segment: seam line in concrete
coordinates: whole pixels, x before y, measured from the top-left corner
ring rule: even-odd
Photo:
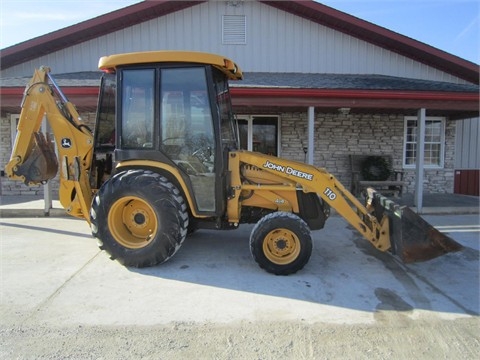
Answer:
[[[103,252],[100,249],[95,255],[84,264],[81,268],[76,271],[64,282],[50,295],[35,308],[28,317],[27,317],[22,321],[21,325],[25,325],[29,321],[39,312],[50,303],[51,303],[54,298],[60,293],[62,289],[66,287],[71,281],[73,279],[85,269],[88,265],[92,263],[99,254]]]

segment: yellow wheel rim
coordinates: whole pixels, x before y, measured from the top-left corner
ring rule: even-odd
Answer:
[[[263,252],[268,260],[278,265],[285,265],[291,263],[297,259],[301,249],[300,241],[296,234],[289,230],[282,228],[278,228],[268,233],[263,242]]]
[[[158,228],[158,223],[156,215],[152,207],[147,202],[140,198],[133,196],[128,196],[117,200],[111,207],[108,216],[108,226],[110,231],[117,242],[126,248],[139,249],[149,245],[156,233]]]

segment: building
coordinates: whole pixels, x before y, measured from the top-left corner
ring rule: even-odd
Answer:
[[[234,106],[240,122],[243,147],[327,168],[348,188],[351,183],[349,154],[384,154],[392,157],[394,168],[403,170],[407,192],[414,192],[419,185],[427,193],[478,192],[478,171],[480,164],[478,136],[479,96],[479,66],[425,44],[313,1],[143,1],[142,2],[49,34],[3,49],[1,55],[1,134],[0,164],[2,168],[8,162],[24,87],[34,68],[44,65],[51,67],[59,84],[87,122],[93,125],[100,75],[96,67],[100,56],[124,52],[171,49],[213,52],[232,58],[242,67],[246,77],[241,83],[231,83]],[[424,182],[416,185],[416,140],[413,136],[419,117],[425,123]],[[1,193],[7,195],[41,193],[41,187],[31,189],[1,177]]]

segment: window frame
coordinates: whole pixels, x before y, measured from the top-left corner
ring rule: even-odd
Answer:
[[[440,145],[439,156],[439,164],[424,164],[424,168],[431,169],[444,169],[445,153],[445,141],[446,125],[446,121],[445,117],[433,116],[427,116],[426,119],[425,146],[430,145]],[[408,169],[414,169],[416,166],[416,154],[415,157],[415,162],[407,164],[407,144],[414,144],[416,149],[417,141],[416,137],[417,132],[418,116],[404,116],[404,126],[403,149],[403,168]],[[429,122],[440,122],[441,126],[440,133],[440,141],[427,141],[427,137],[430,135],[427,132]],[[409,121],[416,121],[415,130],[415,141],[408,141],[408,125]],[[424,152],[424,157],[427,150],[425,147]]]
[[[18,123],[20,118],[20,114],[11,114],[10,117],[10,126],[11,146],[11,150],[13,149],[17,133],[17,131]]]
[[[274,120],[276,128],[276,149],[277,157],[281,157],[281,116],[273,114],[249,115],[245,115],[239,114],[237,116],[237,120],[247,121],[247,151],[254,151],[253,146],[253,131],[254,125],[256,120],[260,120],[264,118],[267,119],[272,118],[270,119],[277,118]],[[240,142],[239,138],[239,146],[241,146]]]

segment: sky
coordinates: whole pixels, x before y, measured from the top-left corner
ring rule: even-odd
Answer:
[[[318,0],[323,4],[435,47],[480,65],[480,0]],[[107,13],[139,2],[139,0],[0,0],[0,50],[19,43]]]

